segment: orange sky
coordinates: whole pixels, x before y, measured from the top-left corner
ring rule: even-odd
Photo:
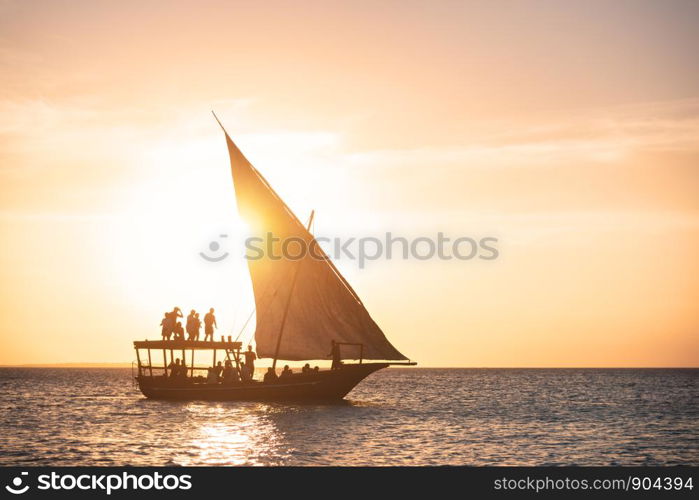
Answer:
[[[697,60],[699,4],[691,1],[481,2],[122,2],[0,1],[0,275],[0,364],[131,360],[131,340],[158,336],[161,313],[177,304],[184,309],[216,307],[223,334],[239,330],[252,305],[247,274],[239,253],[221,265],[206,264],[197,256],[218,233],[231,233],[230,246],[240,242],[225,142],[209,111],[215,109],[243,151],[303,220],[315,208],[317,233],[362,236],[390,232],[407,235],[496,235],[501,258],[493,262],[375,260],[364,269],[347,260],[337,262],[391,342],[423,366],[699,366],[699,64]]]

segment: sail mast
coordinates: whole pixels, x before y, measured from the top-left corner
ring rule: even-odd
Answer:
[[[288,314],[289,308],[298,276],[303,260],[300,260],[295,270],[290,289],[285,306],[280,327],[279,335],[278,335],[275,352],[273,360],[272,369],[276,369],[276,364],[278,357],[281,344],[281,341]],[[307,231],[310,231],[314,216],[314,210],[312,210],[309,219],[307,226]]]

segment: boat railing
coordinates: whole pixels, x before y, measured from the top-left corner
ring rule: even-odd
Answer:
[[[336,342],[336,344],[342,346],[342,345],[353,346],[359,346],[359,364],[362,364],[363,360],[363,353],[364,347],[363,343],[340,342],[339,342]]]

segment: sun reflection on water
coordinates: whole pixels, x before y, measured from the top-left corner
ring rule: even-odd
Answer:
[[[283,435],[270,417],[268,405],[255,403],[245,404],[220,404],[216,405],[196,403],[186,405],[187,425],[193,434],[180,452],[173,457],[173,463],[184,466],[195,465],[269,465],[270,461],[281,464],[290,455]]]

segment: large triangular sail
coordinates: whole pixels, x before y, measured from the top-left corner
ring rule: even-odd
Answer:
[[[324,253],[313,237],[262,176],[244,156],[226,133],[237,204],[239,214],[249,225],[255,248],[248,252],[248,264],[255,298],[257,325],[255,333],[256,349],[259,356],[291,360],[327,359],[330,354],[331,341],[352,344],[361,344],[363,358],[377,360],[403,360],[408,359],[392,346],[376,323],[372,319],[356,293]],[[299,255],[302,241],[308,251],[299,259],[281,258],[283,245],[286,240],[288,254]],[[343,358],[359,358],[359,348],[343,347],[341,353]]]

